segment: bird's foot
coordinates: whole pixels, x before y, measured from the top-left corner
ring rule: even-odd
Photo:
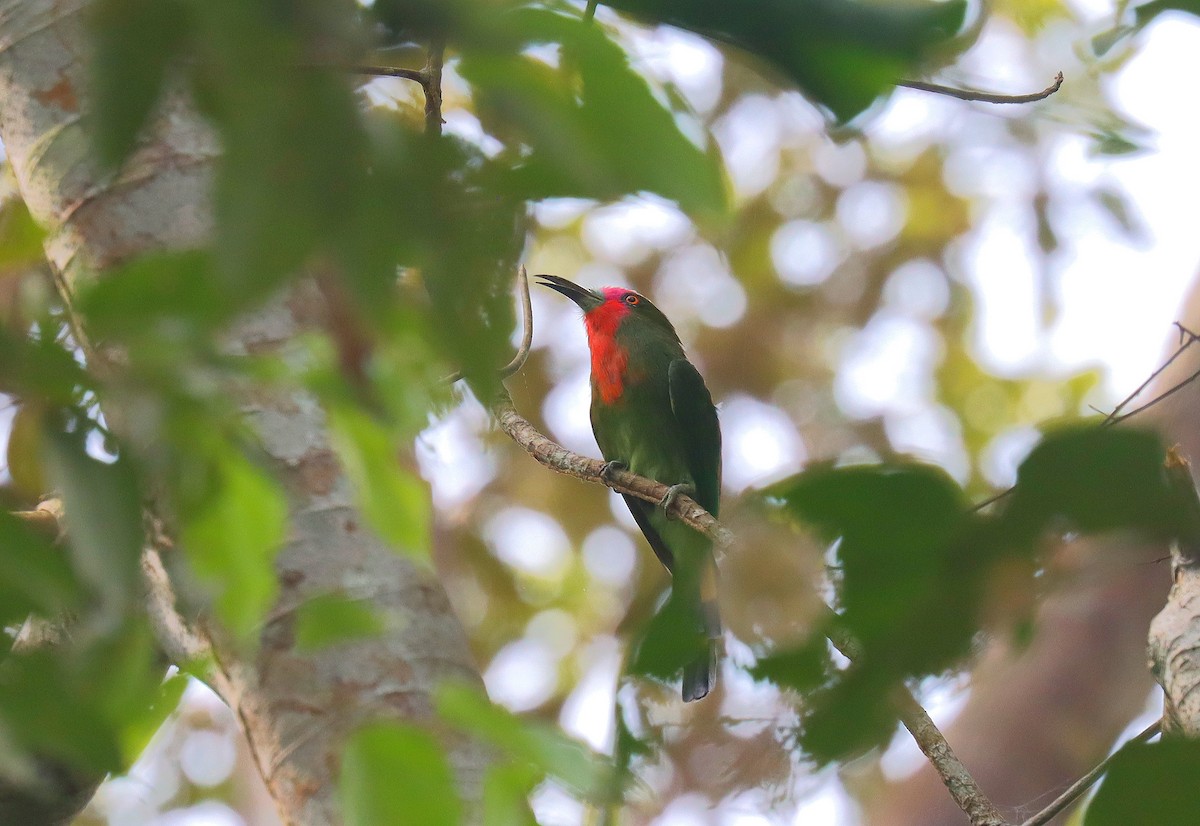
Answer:
[[[667,492],[659,503],[659,506],[669,520],[675,518],[671,512],[671,508],[679,495],[684,494],[690,496],[695,495],[695,486],[687,483],[681,483],[669,487]]]
[[[602,480],[611,481],[611,475],[614,471],[621,470],[627,470],[628,466],[624,463],[619,461],[614,460],[612,461],[607,461],[602,468],[599,475]]]

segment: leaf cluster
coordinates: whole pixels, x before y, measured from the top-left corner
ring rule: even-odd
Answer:
[[[1051,430],[1020,466],[1016,485],[989,511],[972,506],[957,483],[938,467],[914,463],[815,467],[775,485],[763,493],[767,503],[781,514],[830,541],[836,608],[807,642],[797,647],[766,651],[751,673],[802,693],[805,702],[799,743],[817,761],[834,760],[887,741],[896,727],[897,709],[891,698],[896,686],[960,666],[979,635],[995,625],[998,602],[1027,607],[1008,619],[1028,629],[1028,610],[1047,576],[1040,553],[1048,536],[1132,530],[1161,540],[1193,536],[1199,528],[1190,485],[1182,491],[1164,469],[1164,452],[1157,437],[1149,432],[1082,425]],[[834,658],[825,636],[834,641],[849,660]]]

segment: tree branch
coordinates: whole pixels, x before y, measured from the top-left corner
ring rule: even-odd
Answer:
[[[1121,749],[1117,749],[1069,787],[1049,805],[1032,817],[1022,822],[1019,826],[1043,826],[1090,788],[1103,774]],[[1130,743],[1138,743],[1147,741],[1161,732],[1162,719],[1156,721],[1124,744],[1122,748]]]
[[[1045,99],[1057,92],[1064,82],[1064,74],[1059,71],[1052,84],[1039,92],[1016,95],[999,94],[967,89],[961,89],[916,80],[902,80],[897,82],[897,86],[943,95],[966,101],[1000,104],[1019,104],[1035,102]]]
[[[401,78],[416,82],[424,88],[428,82],[428,77],[424,71],[405,68],[376,65],[354,65],[346,68],[350,73],[371,76]]]

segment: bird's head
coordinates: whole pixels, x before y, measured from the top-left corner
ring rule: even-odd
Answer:
[[[677,342],[678,336],[668,319],[649,299],[630,289],[618,287],[604,287],[598,290],[588,290],[564,278],[551,275],[537,275],[541,285],[554,290],[569,298],[583,311],[589,339],[593,341],[598,337],[614,337],[620,332],[626,334],[635,330],[649,332],[654,331],[665,334]]]

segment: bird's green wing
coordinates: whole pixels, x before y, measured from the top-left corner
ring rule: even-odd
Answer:
[[[695,500],[714,516],[718,516],[721,472],[721,437],[716,409],[702,377],[693,365],[685,359],[676,359],[669,364],[668,379],[671,407],[685,450],[687,464],[696,486]]]

